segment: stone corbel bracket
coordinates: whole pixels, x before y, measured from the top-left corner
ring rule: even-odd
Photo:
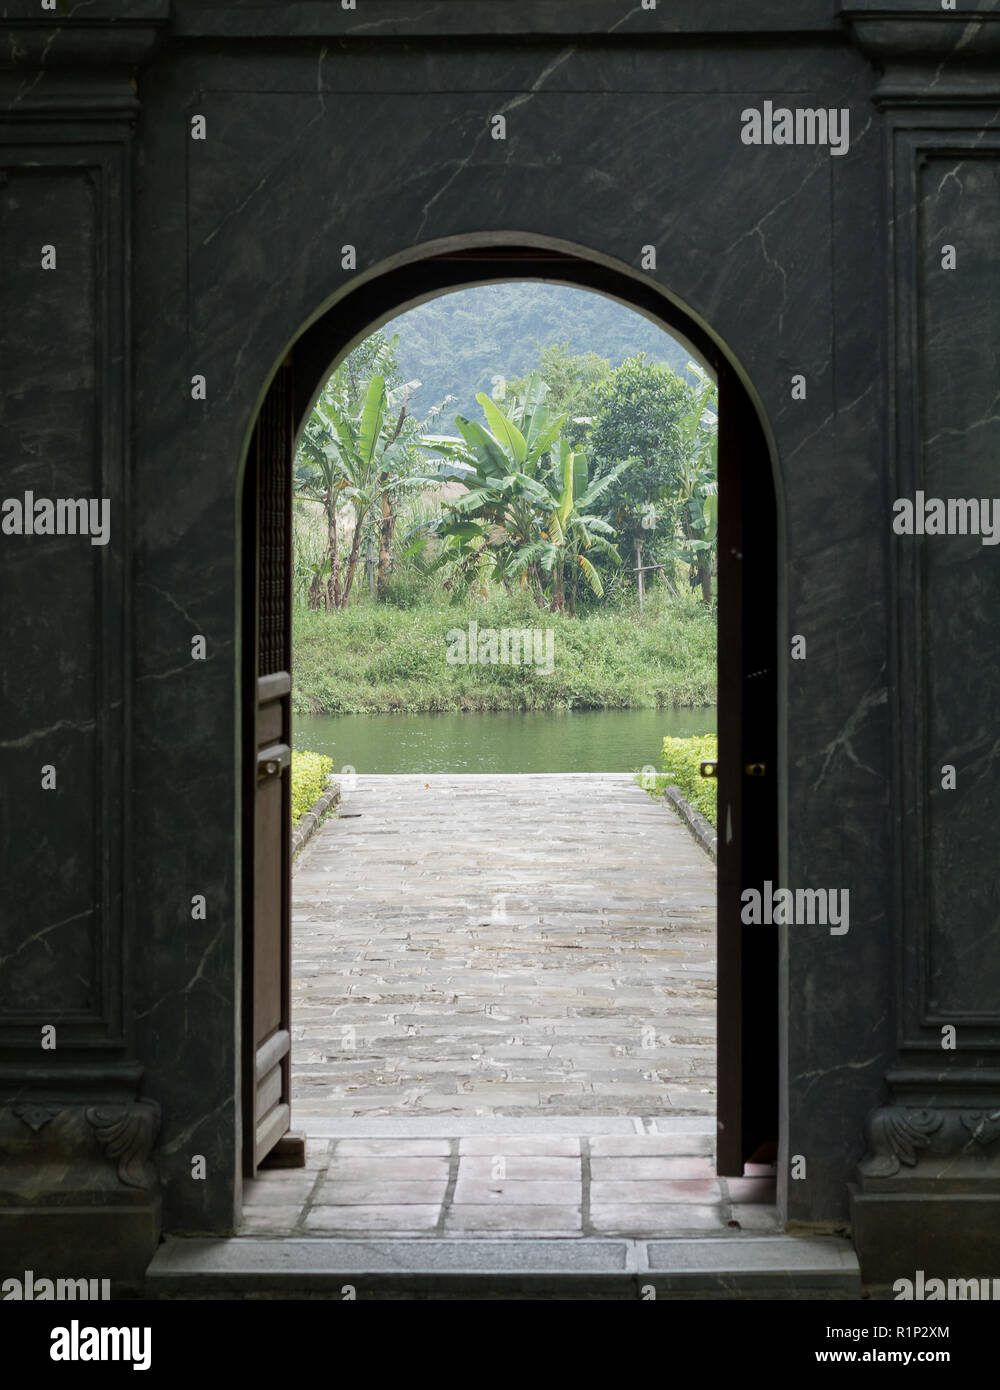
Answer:
[[[63,1203],[73,1198],[89,1205],[146,1199],[158,1193],[160,1180],[151,1158],[160,1123],[160,1108],[154,1101],[138,1100],[124,1103],[79,1104],[27,1102],[0,1109],[0,1149],[4,1154],[3,1172],[0,1176],[0,1205],[52,1200]]]
[[[133,1063],[116,1068],[90,1069],[78,1076],[70,1069],[36,1068],[17,1093],[0,1100],[0,1209],[76,1205],[88,1208],[142,1204],[159,1201],[160,1178],[152,1157],[162,1118],[158,1102],[136,1097],[142,1070]]]
[[[96,1106],[85,1107],[84,1113],[108,1161],[115,1163],[118,1179],[125,1186],[146,1191],[153,1191],[157,1185],[157,1175],[150,1160],[161,1119],[160,1108],[157,1103],[149,1100],[140,1100],[128,1105]]]
[[[923,1107],[895,1104],[882,1107],[871,1113],[868,1123],[869,1152],[859,1165],[858,1171],[865,1191],[881,1180],[902,1179],[909,1188],[915,1183],[987,1179],[1000,1185],[1000,1109],[970,1109]]]
[[[160,1107],[154,1102],[112,1093],[125,1087],[94,1081],[95,1094],[74,1099],[65,1078],[62,1084],[36,1088],[41,1092],[0,1105],[0,1268],[29,1269],[52,1278],[69,1269],[81,1275],[134,1281],[139,1279],[155,1249],[161,1232],[160,1180],[151,1156],[160,1126]]]

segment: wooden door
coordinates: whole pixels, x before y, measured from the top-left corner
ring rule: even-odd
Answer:
[[[741,1176],[746,1160],[774,1156],[778,1132],[778,974],[777,927],[741,923],[741,893],[746,887],[762,890],[767,880],[777,886],[777,573],[775,500],[767,445],[757,414],[732,369],[725,363],[719,368],[719,580],[718,665],[719,694],[718,817],[718,1022],[717,1169],[724,1176]]]
[[[244,506],[245,548],[245,691],[244,940],[244,1035],[243,1058],[244,1172],[251,1176],[288,1129],[290,1121],[290,901],[291,897],[290,790],[291,732],[290,728],[292,555],[291,514],[294,424],[290,361],[279,369],[261,409],[248,456]]]

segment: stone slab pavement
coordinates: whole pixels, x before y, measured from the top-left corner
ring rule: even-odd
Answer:
[[[434,775],[361,777],[300,857],[293,882],[293,1124],[312,1116],[638,1116],[715,1114],[715,868],[672,809],[649,797],[629,774]],[[620,1213],[628,1208],[628,1193],[609,1188],[599,1204]]]
[[[306,1167],[263,1171],[245,1186],[242,1236],[280,1239],[389,1236],[440,1239],[721,1237],[777,1235],[780,1231],[775,1208],[775,1167],[749,1164],[742,1178],[718,1178],[714,1172],[712,1121],[706,1117],[701,1133],[688,1129],[610,1134],[592,1132],[586,1119],[577,1121],[576,1132],[550,1132],[544,1120],[516,1135],[497,1130],[470,1135],[441,1118],[436,1137],[371,1137],[364,1121],[354,1121],[355,1130],[332,1139],[314,1135],[306,1124]]]

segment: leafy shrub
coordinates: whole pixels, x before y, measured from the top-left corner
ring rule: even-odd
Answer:
[[[328,756],[308,751],[294,750],[292,754],[291,787],[292,825],[296,824],[311,806],[322,794],[333,766],[333,759]]]
[[[713,826],[717,825],[717,781],[713,778],[703,778],[700,773],[700,762],[705,761],[716,761],[718,756],[718,735],[705,735],[683,739],[668,737],[664,738],[661,760],[665,784],[677,786],[687,802],[699,811]]]

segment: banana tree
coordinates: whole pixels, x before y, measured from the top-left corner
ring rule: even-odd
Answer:
[[[540,563],[547,553],[541,541],[541,518],[552,508],[552,495],[542,476],[549,452],[556,446],[567,417],[562,415],[550,420],[545,398],[549,389],[536,372],[529,377],[524,396],[510,401],[504,409],[483,392],[476,395],[486,418],[486,425],[458,416],[455,423],[460,436],[426,436],[421,444],[444,460],[452,460],[465,468],[459,479],[468,491],[446,504],[446,518],[437,531],[445,543],[440,562],[456,561],[458,574],[468,580],[485,569],[509,588],[515,581],[530,585],[540,606],[545,606]],[[439,473],[437,482],[454,481],[454,475]]]
[[[553,506],[547,518],[545,536],[552,548],[543,564],[552,573],[553,587],[551,606],[553,612],[566,611],[566,572],[569,565],[569,602],[571,614],[575,616],[577,592],[581,574],[591,592],[598,598],[603,597],[604,590],[600,574],[585,551],[601,554],[620,567],[621,557],[611,538],[615,535],[614,526],[593,510],[595,503],[629,465],[626,460],[602,477],[590,482],[588,460],[585,453],[572,450],[567,439],[560,437],[558,452],[548,479]]]
[[[599,598],[604,593],[599,573],[585,551],[606,554],[622,563],[610,539],[614,529],[590,508],[626,467],[624,463],[590,485],[586,455],[574,452],[562,434],[567,415],[550,420],[545,399],[548,388],[537,373],[529,377],[523,398],[516,398],[505,410],[483,393],[478,394],[489,428],[459,416],[455,422],[462,438],[430,437],[424,443],[464,465],[466,493],[448,505],[448,518],[438,530],[447,542],[440,561],[457,558],[459,573],[468,579],[486,565],[509,589],[514,581],[530,585],[539,606],[546,607],[545,576],[552,577],[551,610],[564,611],[566,562],[573,564],[572,603],[574,610],[578,576],[582,574],[588,586]]]
[[[710,605],[712,576],[715,566],[718,523],[717,445],[718,429],[718,406],[717,387],[700,366],[689,362],[688,369],[696,378],[697,384],[691,389],[691,409],[678,421],[682,444],[678,469],[681,536],[671,552],[673,556],[690,566],[692,586],[701,585],[703,601]]]
[[[388,391],[379,356],[360,407],[352,410],[344,366],[335,372],[307,422],[301,441],[297,485],[300,494],[323,502],[328,523],[328,554],[327,607],[344,608],[351,596],[366,519],[373,514],[378,515],[380,584],[387,578],[395,515],[395,498],[401,493],[424,485],[424,481],[408,472],[414,440],[404,429],[410,396],[421,384],[415,380]],[[339,512],[348,505],[353,515],[353,533],[343,580],[339,544]]]

